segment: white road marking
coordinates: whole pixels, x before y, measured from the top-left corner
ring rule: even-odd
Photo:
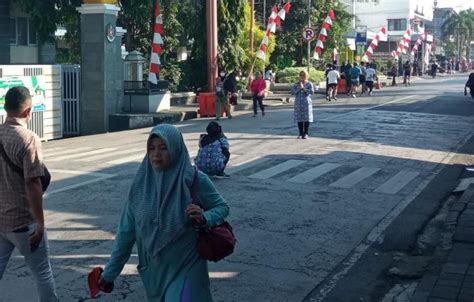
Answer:
[[[401,171],[398,173],[386,182],[377,188],[374,192],[388,194],[394,194],[398,193],[401,189],[411,182],[414,178],[416,178],[419,174],[418,172],[406,171]]]
[[[92,151],[74,154],[67,155],[63,156],[56,157],[52,159],[49,159],[50,162],[67,160],[72,159],[87,157],[91,155],[102,154],[104,153],[111,154],[112,151],[117,150],[117,148],[105,148],[101,149],[95,150]]]
[[[118,155],[128,154],[133,153],[139,152],[141,151],[144,155],[146,151],[142,146],[141,148],[131,149],[130,149],[119,151],[112,152],[108,154],[102,154],[81,159],[78,159],[78,161],[87,162],[89,162],[115,156]]]
[[[415,97],[415,95],[410,95],[412,96],[407,96],[402,98],[391,101],[381,104],[366,108],[358,110],[352,111],[346,113],[340,114],[323,119],[318,120],[320,121],[328,121],[336,119],[340,117],[369,110],[383,106],[393,103],[400,102],[400,101]]]
[[[288,182],[297,183],[306,183],[310,182],[327,173],[341,166],[340,164],[326,163],[325,163],[318,166],[308,170],[289,179]]]
[[[288,160],[276,166],[270,168],[251,175],[249,176],[250,178],[259,179],[267,179],[271,177],[298,166],[306,162],[307,161],[299,160]]]
[[[402,212],[428,185],[440,172],[445,164],[449,163],[456,154],[454,151],[446,155],[439,163],[438,168],[433,171],[424,181],[403,200],[394,207],[370,232],[366,237],[346,258],[333,273],[328,276],[326,280],[322,282],[317,290],[317,295],[309,300],[308,297],[314,293],[312,292],[307,295],[304,301],[318,302],[322,302],[326,297],[344,277],[363,255],[374,242],[376,242],[386,229]],[[473,135],[468,135],[456,145],[452,150],[459,150]]]
[[[365,179],[379,171],[381,169],[377,168],[363,167],[343,177],[330,185],[331,187],[346,188],[350,188]]]
[[[256,165],[269,161],[272,158],[265,157],[267,158],[263,158],[257,157],[256,158],[252,158],[248,160],[239,163],[235,165],[230,165],[226,168],[226,172],[229,173],[237,173],[241,171]],[[236,155],[231,154],[231,160]]]
[[[70,174],[77,175],[81,175],[92,176],[96,178],[89,180],[73,184],[74,185],[66,186],[53,190],[49,190],[44,194],[44,198],[48,197],[48,196],[53,194],[63,192],[72,189],[80,187],[100,181],[111,178],[116,176],[116,174],[109,174],[93,172],[83,171],[66,170],[56,169],[51,169],[50,172],[53,173]]]
[[[122,164],[130,162],[141,162],[144,158],[146,154],[147,153],[142,151],[140,154],[137,154],[110,161],[106,162],[109,164]]]
[[[90,147],[79,147],[77,148],[72,149],[70,148],[61,148],[61,150],[56,150],[52,152],[49,152],[45,151],[44,153],[44,157],[47,158],[59,155],[69,154],[74,153],[76,153],[80,151],[85,151],[93,149]]]

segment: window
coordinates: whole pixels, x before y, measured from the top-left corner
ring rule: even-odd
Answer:
[[[28,32],[28,43],[31,45],[36,45],[37,43],[37,32],[35,29],[35,27],[30,18],[28,21],[29,34]]]
[[[28,45],[28,19],[23,17],[21,18],[17,18],[17,44],[20,45]]]
[[[407,20],[405,19],[388,19],[388,30],[391,31],[402,31],[407,29]]]
[[[21,46],[35,45],[38,43],[37,38],[37,33],[33,24],[29,18],[23,17],[19,17],[15,18],[13,16],[10,20],[10,44],[15,45],[23,45]]]
[[[15,44],[17,43],[16,36],[17,38],[16,27],[16,19],[14,18],[10,18],[10,24],[9,22],[10,28],[10,39],[9,37],[10,44]]]

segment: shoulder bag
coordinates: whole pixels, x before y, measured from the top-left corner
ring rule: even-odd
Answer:
[[[8,165],[13,171],[17,173],[23,178],[24,178],[24,173],[22,169],[14,164],[7,155],[3,145],[4,144],[0,143],[0,152],[2,156]],[[45,175],[40,177],[43,192],[45,192],[47,189],[49,185],[51,180],[51,176],[50,173],[46,167],[45,165],[44,167],[44,171]]]
[[[211,227],[205,225],[198,228],[197,250],[201,258],[211,261],[216,262],[224,258],[233,253],[236,241],[236,239],[231,226],[227,221],[217,226]],[[193,203],[199,205],[198,196],[199,187],[198,170],[196,169],[191,190],[192,200]]]

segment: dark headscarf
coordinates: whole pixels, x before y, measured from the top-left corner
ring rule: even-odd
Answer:
[[[206,129],[207,134],[203,135],[200,142],[201,143],[201,147],[203,147],[212,143],[224,137],[225,137],[221,127],[217,122],[213,121],[208,124],[208,125]]]

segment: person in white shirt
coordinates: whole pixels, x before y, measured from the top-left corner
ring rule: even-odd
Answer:
[[[371,66],[366,69],[366,85],[369,91],[369,96],[373,95],[372,94],[374,83],[375,80],[377,80],[376,71],[372,66]]]
[[[338,82],[340,78],[340,75],[335,66],[333,65],[327,75],[328,91],[327,100],[330,101],[332,100],[330,99],[337,100],[337,90]]]

